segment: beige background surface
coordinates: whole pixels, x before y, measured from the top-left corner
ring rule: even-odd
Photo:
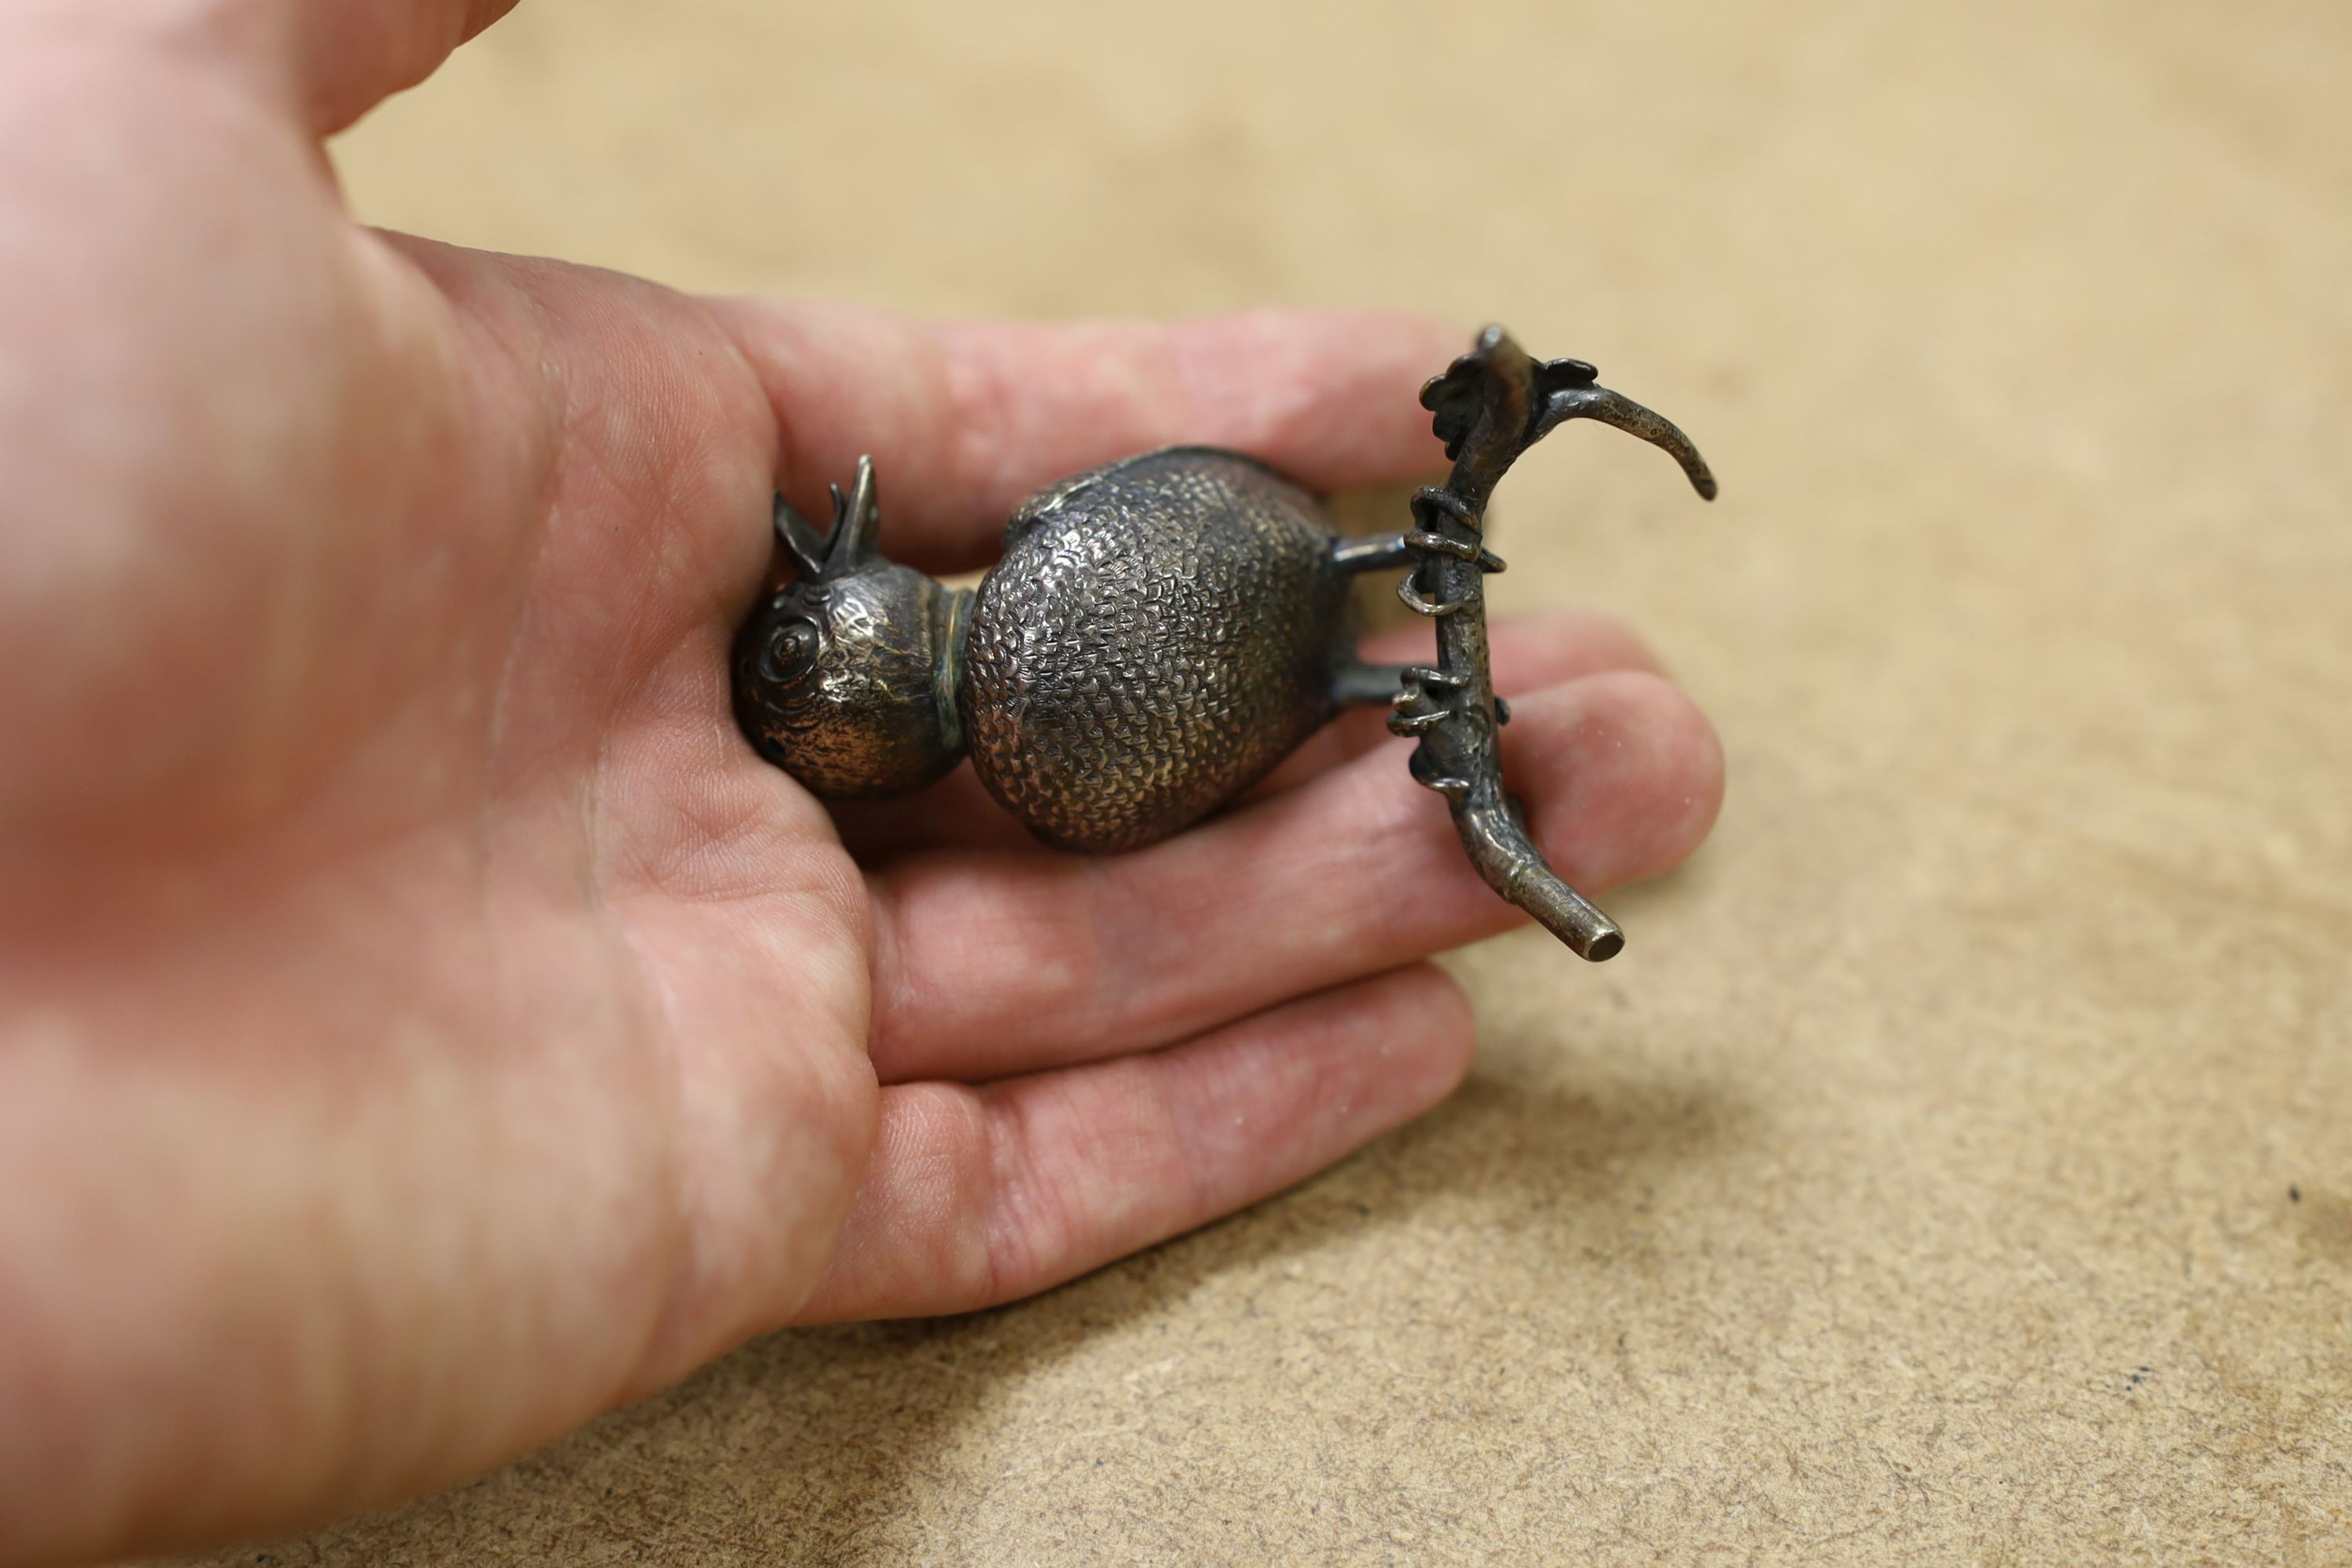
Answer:
[[[1308,4],[822,5],[767,0],[536,0],[339,148],[360,211],[442,237],[612,264],[689,287],[806,291],[940,312],[1175,312],[1272,300],[1390,302],[1507,323],[1540,353],[1580,354],[1695,432],[1727,483],[1719,508],[1697,509],[1655,455],[1612,438],[1548,447],[1506,493],[1504,606],[1592,602],[1640,622],[1720,721],[1733,773],[1720,835],[1685,873],[1613,901],[1633,945],[1604,970],[1523,935],[1463,958],[1484,1018],[1481,1066],[1456,1101],[1304,1190],[1026,1305],[961,1321],[780,1335],[479,1485],[237,1562],[360,1563],[2352,1562],[2352,8],[2315,4]]]

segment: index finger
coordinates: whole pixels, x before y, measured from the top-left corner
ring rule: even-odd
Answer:
[[[743,299],[711,302],[764,387],[780,429],[780,487],[797,508],[814,513],[829,483],[847,481],[861,453],[875,457],[883,505],[885,551],[893,558],[931,571],[970,570],[992,559],[1011,509],[1037,486],[1119,457],[1171,444],[1205,443],[1251,453],[1316,489],[1402,480],[1443,467],[1443,451],[1417,399],[1419,386],[1461,350],[1463,334],[1416,314],[1370,310],[1270,310],[1170,322],[929,322],[850,306]]]

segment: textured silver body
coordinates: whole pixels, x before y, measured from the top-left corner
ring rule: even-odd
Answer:
[[[1145,454],[1059,482],[1025,501],[1008,527],[1003,558],[982,582],[971,610],[959,687],[965,740],[978,777],[1007,808],[1049,843],[1094,852],[1133,848],[1178,832],[1252,784],[1332,715],[1334,674],[1354,651],[1347,574],[1334,562],[1332,535],[1316,498],[1262,465],[1233,453],[1191,447]]]

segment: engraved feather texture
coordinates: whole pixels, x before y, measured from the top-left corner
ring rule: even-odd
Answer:
[[[982,584],[971,613],[960,700],[974,771],[995,797],[1045,840],[1097,852],[1138,847],[1181,830],[1257,780],[1331,716],[1333,668],[1353,649],[1347,575],[1333,565],[1331,534],[1312,495],[1241,455],[1197,447],[1147,453],[1058,483],[1026,500],[1008,526],[1004,556]]]
[[[906,567],[877,562],[848,576],[807,576],[773,594],[737,640],[734,692],[738,721],[760,752],[829,799],[877,798],[904,794],[930,783],[954,764],[952,697],[936,678],[954,637],[960,593]]]

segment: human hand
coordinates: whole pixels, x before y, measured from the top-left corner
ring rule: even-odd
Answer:
[[[772,485],[804,506],[872,450],[892,555],[934,571],[982,564],[1013,501],[1039,481],[1175,439],[1236,446],[1321,487],[1409,477],[1436,455],[1412,391],[1458,349],[1457,333],[1397,317],[1276,313],[1171,326],[926,326],[843,309],[688,298],[627,278],[365,231],[344,214],[318,143],[504,8],[457,0],[16,0],[0,33],[0,1560],[64,1560],[284,1529],[473,1473],[780,1323],[963,1310],[1026,1295],[1278,1190],[1436,1102],[1465,1070],[1471,1024],[1460,994],[1423,958],[1511,923],[1371,715],[1335,725],[1242,808],[1143,853],[1089,860],[1038,849],[961,772],[915,801],[833,816],[749,751],[729,716],[727,645],[767,568]],[[1506,760],[1555,865],[1591,890],[1664,869],[1706,831],[1721,767],[1706,724],[1625,632],[1568,616],[1496,633],[1497,681],[1515,700]]]

